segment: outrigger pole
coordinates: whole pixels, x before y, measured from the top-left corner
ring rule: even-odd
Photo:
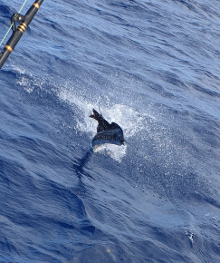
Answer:
[[[25,16],[15,13],[12,17],[12,23],[14,22],[13,28],[13,33],[12,35],[6,44],[1,54],[0,55],[0,69],[1,69],[8,57],[14,49],[16,45],[19,41],[25,31],[31,22],[35,15],[39,9],[44,0],[36,0],[32,6],[30,7]],[[16,30],[16,22],[20,22],[20,24]]]

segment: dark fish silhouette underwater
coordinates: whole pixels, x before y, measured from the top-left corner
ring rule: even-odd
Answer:
[[[112,122],[111,124],[103,118],[103,116],[93,109],[93,114],[89,116],[89,117],[94,119],[98,121],[97,132],[97,133],[93,138],[92,143],[92,147],[107,143],[119,145],[119,146],[124,145],[125,139],[124,141],[123,131],[120,126],[116,123]]]

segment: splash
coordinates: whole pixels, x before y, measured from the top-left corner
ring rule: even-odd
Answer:
[[[115,122],[119,124],[122,128],[125,136],[125,140],[136,135],[142,130],[146,129],[146,116],[142,115],[137,111],[131,108],[126,105],[120,104],[116,104],[111,107],[101,106],[101,112],[105,119],[109,122]],[[77,116],[77,129],[83,132],[90,133],[91,140],[96,133],[97,122],[88,117],[91,113],[93,108],[99,110],[99,97],[96,103],[93,104],[87,101],[85,97],[76,96],[76,95],[66,89],[61,89],[59,92],[58,97],[62,100],[72,105],[77,106],[81,113],[79,119]],[[121,162],[125,155],[127,150],[127,146],[120,146],[108,144],[99,146],[95,150],[95,152],[106,154],[106,153],[110,155],[115,161]]]
[[[105,154],[107,154],[113,159],[119,162],[120,163],[126,154],[127,146],[120,146],[109,144],[105,144],[103,145],[99,145],[101,146],[94,147],[94,152]]]

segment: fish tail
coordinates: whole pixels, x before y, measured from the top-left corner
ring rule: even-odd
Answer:
[[[88,117],[93,118],[98,121],[102,119],[103,119],[102,115],[100,115],[97,111],[93,109],[93,114]]]

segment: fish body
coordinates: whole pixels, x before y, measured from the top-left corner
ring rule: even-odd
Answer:
[[[97,129],[97,133],[94,137],[92,141],[92,145],[94,148],[94,146],[103,144],[107,143],[119,145],[124,145],[125,140],[124,139],[123,131],[119,125],[117,123],[113,122],[111,124],[103,118],[103,116],[93,109],[93,114],[88,117],[92,118],[99,122],[98,123]]]

